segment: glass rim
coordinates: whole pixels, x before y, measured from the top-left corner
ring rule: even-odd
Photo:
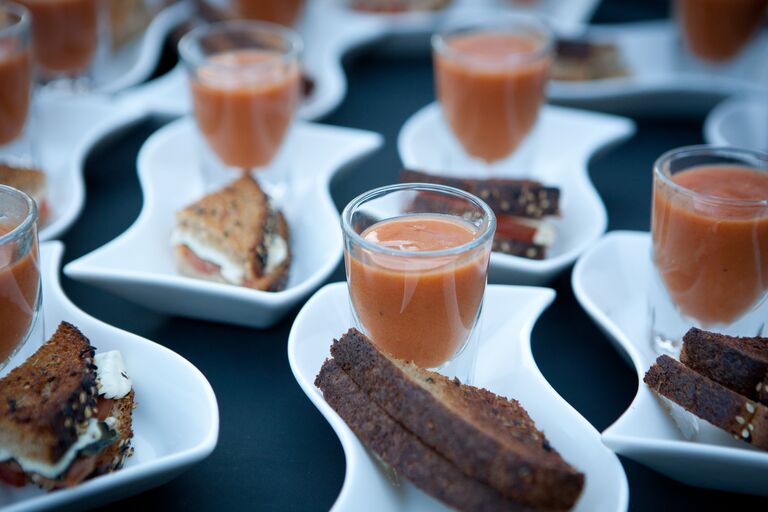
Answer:
[[[0,194],[7,193],[16,197],[27,203],[27,214],[21,222],[7,233],[0,235],[0,245],[17,240],[31,228],[37,220],[38,215],[36,202],[26,193],[18,189],[5,185],[0,184]]]
[[[201,58],[195,54],[194,50],[203,36],[217,32],[223,32],[240,30],[265,32],[275,35],[288,42],[288,50],[280,52],[279,59],[284,62],[298,61],[304,46],[301,36],[294,30],[276,23],[253,20],[227,20],[214,23],[201,25],[190,31],[181,38],[177,46],[182,61],[186,64],[196,67],[209,60],[210,55],[214,53],[205,53]],[[234,64],[214,62],[205,63],[214,67],[228,69],[257,69],[271,64],[272,59],[263,62],[244,64],[240,63]]]
[[[451,256],[467,252],[485,243],[494,235],[496,224],[495,214],[485,201],[474,195],[457,188],[443,185],[424,183],[401,183],[376,188],[363,193],[351,200],[343,210],[341,216],[342,230],[345,237],[363,248],[372,252],[394,256],[404,256],[422,258],[428,258],[446,256]],[[359,206],[374,198],[394,192],[402,192],[404,191],[427,191],[458,196],[476,205],[484,214],[484,219],[478,231],[479,235],[471,241],[461,245],[445,249],[422,251],[412,251],[389,248],[363,238],[353,227],[351,222],[353,213]],[[451,215],[455,217],[461,217],[458,215]]]
[[[668,171],[668,164],[673,160],[681,157],[702,156],[722,156],[742,160],[741,164],[748,168],[756,169],[762,172],[768,173],[768,153],[742,148],[723,146],[716,146],[703,144],[686,146],[670,150],[662,154],[654,163],[654,176],[676,192],[700,201],[734,206],[751,207],[768,206],[768,199],[742,199],[722,197],[696,192],[673,181],[671,175]],[[757,167],[745,161],[745,157],[764,163],[764,168]],[[705,167],[710,164],[701,164]]]
[[[28,29],[30,24],[31,15],[28,9],[22,5],[11,2],[4,2],[0,4],[0,10],[5,10],[19,17],[18,20],[11,24],[6,26],[0,27],[0,39],[16,35]]]
[[[533,62],[553,53],[555,41],[554,33],[548,22],[540,15],[528,13],[513,13],[509,12],[497,18],[489,18],[485,17],[474,20],[470,20],[450,25],[432,35],[431,44],[433,51],[438,54],[452,58],[464,59],[471,58],[479,63],[486,64],[518,64]],[[448,40],[462,33],[499,32],[503,33],[508,32],[509,28],[518,25],[530,27],[544,36],[543,44],[530,51],[518,52],[500,57],[479,56],[473,53],[455,49],[448,44]]]

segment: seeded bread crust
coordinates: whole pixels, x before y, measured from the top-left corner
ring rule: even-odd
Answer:
[[[540,260],[545,258],[547,249],[545,246],[525,241],[502,237],[496,234],[493,241],[492,251],[532,259]]]
[[[768,376],[768,338],[758,337],[734,337],[705,331],[692,327],[685,336],[680,358],[682,363],[711,379],[748,398],[768,404],[768,394],[763,390],[764,382]]]
[[[135,399],[135,393],[132,389],[130,393],[121,399],[113,402],[112,409],[109,416],[116,418],[117,422],[115,428],[118,435],[118,439],[104,450],[98,457],[96,465],[95,475],[105,474],[122,468],[126,459],[133,454],[133,448],[130,443],[133,437],[132,420],[132,413],[136,406]]]
[[[478,481],[467,476],[447,460],[428,447],[373,402],[333,360],[326,360],[315,380],[315,385],[320,388],[326,401],[340,415],[362,442],[385,462],[423,491],[453,508],[464,511],[490,512],[495,511],[519,511],[534,510],[526,506],[506,499],[500,493]]]
[[[406,183],[431,183],[454,187],[468,192],[483,199],[496,214],[510,215],[538,219],[548,215],[559,215],[560,188],[544,186],[541,182],[530,180],[492,179],[474,179],[446,177],[407,169],[400,172],[400,181]]]
[[[742,440],[762,449],[768,449],[768,408],[727,388],[666,355],[661,355],[644,376],[644,381],[651,389],[681,406],[690,412]]]
[[[519,403],[496,395],[487,390],[461,384],[434,373],[384,355],[359,331],[351,329],[340,339],[333,342],[331,352],[337,363],[381,408],[430,447],[448,459],[465,473],[486,483],[511,499],[539,507],[571,508],[578,498],[584,485],[584,475],[565,462],[549,443]]]
[[[96,367],[93,363],[94,349],[87,338],[74,326],[63,321],[51,339],[26,361],[0,381],[0,446],[7,448],[19,456],[47,463],[54,463],[74,444],[96,405],[97,394],[96,381]]]

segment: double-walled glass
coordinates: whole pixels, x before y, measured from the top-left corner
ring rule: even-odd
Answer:
[[[553,56],[553,35],[544,22],[535,16],[507,13],[495,18],[462,24],[434,36],[432,40],[437,95],[447,124],[467,154],[488,163],[502,161],[522,149],[534,128],[543,102]]]
[[[199,27],[183,37],[179,44],[179,51],[188,71],[195,116],[200,131],[218,160],[219,171],[230,169],[234,175],[265,169],[272,161],[286,136],[301,95],[301,74],[299,60],[302,44],[300,37],[292,30],[270,23],[251,21],[230,21]]]
[[[472,195],[450,187],[422,184],[402,184],[375,189],[354,199],[342,212],[347,280],[356,326],[364,332],[385,352],[423,367],[437,369],[449,375],[471,380],[473,370],[478,320],[482,305],[495,226],[495,215],[483,201]]]
[[[37,211],[35,203],[27,194],[10,187],[0,184],[0,372],[8,364],[14,354],[26,343],[35,336],[38,345],[42,338],[42,323],[40,310],[41,287],[37,231]]]
[[[4,2],[0,7],[0,163],[27,165],[31,164],[31,142],[29,134],[29,125],[32,84],[32,62],[30,40],[30,14],[23,6]]]
[[[684,333],[693,326],[721,333],[740,336],[757,336],[765,333],[768,314],[764,307],[768,283],[768,154],[741,149],[694,146],[670,151],[658,159],[654,167],[652,230],[654,275],[650,295],[651,339],[657,351],[679,352]]]

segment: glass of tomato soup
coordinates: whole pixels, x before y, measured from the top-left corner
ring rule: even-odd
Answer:
[[[29,165],[31,160],[31,138],[29,132],[29,117],[32,86],[32,65],[30,41],[30,14],[23,6],[4,2],[0,7],[0,162],[25,165]]]
[[[196,123],[213,155],[208,150],[203,153],[203,165],[209,184],[230,179],[244,173],[274,171],[269,168],[287,133],[301,96],[301,73],[299,60],[302,44],[300,37],[293,31],[279,25],[254,21],[228,21],[199,27],[184,36],[179,43],[179,51],[188,71]]]
[[[658,352],[679,353],[683,334],[692,326],[735,336],[757,336],[766,334],[768,277],[768,154],[741,149],[704,146],[690,146],[670,151],[659,158],[654,167],[652,218],[652,254],[655,272],[650,294],[651,339]]]
[[[532,150],[532,135],[544,97],[553,58],[553,35],[543,21],[532,15],[506,13],[495,19],[465,24],[433,36],[432,42],[437,96],[447,125],[466,154],[487,164],[499,164],[522,169],[526,167]]]
[[[286,26],[292,26],[297,20],[304,6],[304,0],[231,0],[233,13],[240,18],[258,20],[276,23]]]
[[[33,51],[36,69],[36,79],[43,84],[53,84],[71,90],[88,90],[92,84],[94,65],[98,51],[106,41],[104,29],[107,22],[106,3],[101,0],[17,0],[32,13],[32,25]]]
[[[342,211],[342,222],[345,244],[345,265],[355,325],[386,353],[470,382],[474,365],[478,320],[482,306],[496,221],[492,211],[480,198],[451,187],[422,184],[401,184],[376,189],[357,197]]]
[[[41,286],[37,234],[37,210],[34,200],[22,192],[4,185],[0,185],[0,374],[6,368],[14,355],[20,350],[23,345],[34,338],[34,349],[42,342]]]
[[[674,5],[675,17],[678,23],[684,44],[691,53],[696,57],[710,63],[724,63],[737,56],[758,31],[765,17],[765,13],[768,6],[768,0],[675,0]]]

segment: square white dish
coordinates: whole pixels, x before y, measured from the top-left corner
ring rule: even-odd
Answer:
[[[374,132],[297,122],[291,129],[274,165],[290,168],[293,176],[284,198],[282,208],[289,226],[292,259],[287,289],[277,292],[267,292],[186,277],[176,271],[170,237],[175,224],[175,212],[205,194],[196,147],[204,144],[192,118],[188,117],[173,122],[152,135],[141,149],[138,159],[139,178],[144,196],[144,203],[139,217],[129,229],[114,240],[67,265],[64,272],[71,278],[98,286],[149,308],[170,314],[256,327],[269,327],[321,285],[340,262],[342,254],[342,238],[339,215],[327,189],[335,172],[379,148],[382,137]]]
[[[734,62],[725,66],[711,66],[693,61],[684,51],[676,25],[670,20],[586,27],[567,33],[593,41],[614,43],[620,52],[620,56],[630,76],[584,81],[551,81],[547,93],[551,101],[577,107],[597,109],[624,114],[703,115],[717,102],[733,94],[762,91],[768,84],[768,69],[765,65],[764,49],[768,41],[768,31],[763,31]]]
[[[572,285],[578,301],[619,351],[637,371],[639,384],[637,394],[626,412],[602,434],[603,442],[615,451],[672,478],[691,485],[735,492],[768,495],[768,453],[738,440],[702,420],[698,421],[700,432],[690,440],[686,439],[662,404],[641,380],[657,356],[651,346],[647,302],[647,287],[652,279],[651,245],[650,234],[642,232],[616,231],[608,234],[578,260],[572,275]],[[768,302],[762,308],[768,319]]]
[[[558,395],[539,372],[530,350],[530,333],[537,318],[556,296],[551,289],[490,285],[486,291],[481,322],[481,344],[478,351],[475,384],[520,401],[563,457],[586,475],[585,489],[576,506],[576,511],[625,511],[628,505],[628,486],[624,471],[617,457],[602,444],[596,430]],[[336,512],[360,510],[375,511],[407,511],[447,510],[442,504],[428,496],[402,478],[397,486],[392,484],[383,468],[370,454],[346,424],[324,400],[320,391],[314,385],[314,380],[324,360],[330,356],[330,343],[353,325],[346,283],[333,283],[319,290],[305,305],[296,318],[289,335],[288,356],[292,371],[299,384],[338,435],[346,456],[346,472],[344,484],[332,510]]]
[[[63,248],[61,242],[48,242],[40,245],[44,323],[46,339],[52,335],[60,321],[64,320],[76,325],[99,351],[120,350],[132,380],[138,406],[133,413],[133,424],[135,453],[121,470],[89,480],[73,488],[47,493],[31,485],[17,489],[0,482],[0,508],[5,512],[35,511],[65,507],[81,509],[90,508],[156,487],[170,480],[211,454],[217,444],[219,425],[218,405],[211,386],[199,370],[181,356],[158,344],[108,325],[86,314],[70,302],[61,289],[59,281],[59,269]],[[15,356],[19,361],[33,353],[39,347],[29,343]]]
[[[588,164],[594,153],[628,138],[634,133],[635,125],[631,120],[620,117],[546,105],[542,108],[536,132],[537,146],[529,177],[542,181],[545,185],[556,186],[561,189],[561,216],[550,220],[557,232],[557,239],[544,260],[535,260],[498,253],[492,253],[489,281],[510,284],[544,284],[571,265],[584,250],[600,238],[607,226],[607,211],[588,176]],[[485,172],[466,156],[447,126],[438,103],[432,103],[412,115],[401,129],[398,138],[398,148],[401,160],[406,168],[445,175],[476,178],[509,177],[502,168]],[[557,148],[550,152],[544,148]]]

